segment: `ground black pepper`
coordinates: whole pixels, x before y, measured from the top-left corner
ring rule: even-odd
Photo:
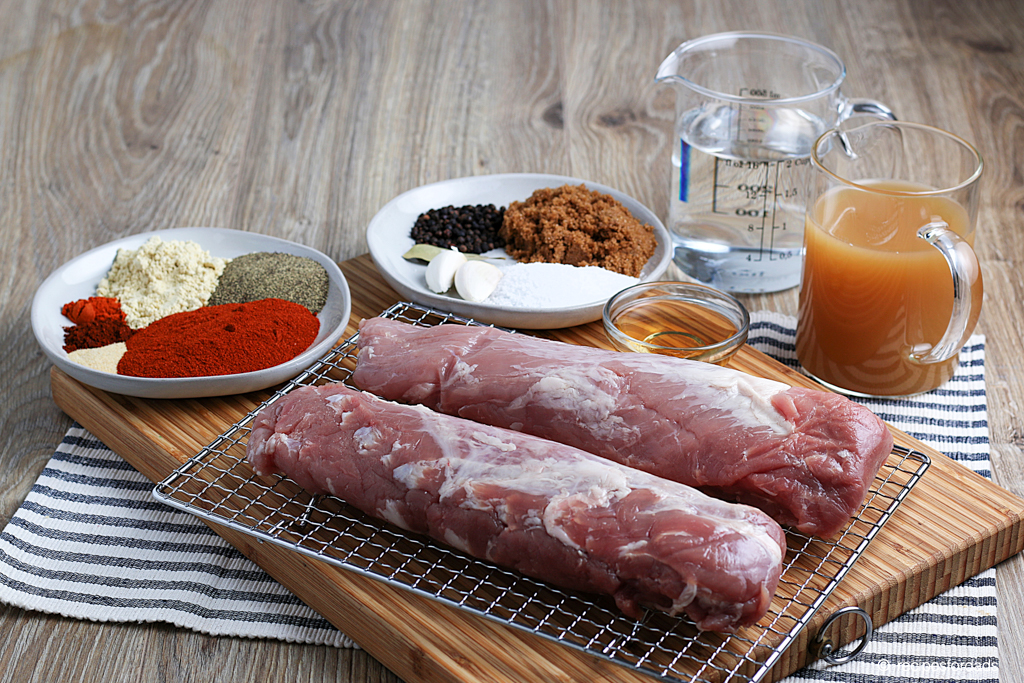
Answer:
[[[315,260],[305,257],[283,253],[256,252],[233,258],[226,266],[208,302],[207,306],[246,303],[269,298],[283,299],[304,306],[315,315],[321,310],[326,302],[329,286],[329,277],[324,267]]]
[[[449,206],[429,210],[418,217],[411,231],[411,236],[415,243],[432,245],[444,248],[454,247],[464,253],[482,253],[505,246],[505,241],[497,235],[502,225],[505,209],[489,204],[485,205]]]

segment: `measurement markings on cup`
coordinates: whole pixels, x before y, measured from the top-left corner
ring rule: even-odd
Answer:
[[[758,232],[759,242],[756,255],[747,253],[746,260],[752,262],[762,261],[767,247],[769,261],[786,259],[788,255],[776,253],[775,248],[776,232],[786,230],[786,222],[777,223],[777,210],[780,198],[793,198],[797,192],[795,187],[780,191],[782,164],[791,165],[800,161],[744,161],[716,158],[714,162],[712,189],[712,213],[760,219],[760,224],[748,223],[748,232]],[[756,183],[741,182],[734,184],[720,181],[728,172],[721,169],[722,165],[728,168],[743,168],[763,177]],[[749,202],[761,199],[761,208],[732,207],[737,192]]]

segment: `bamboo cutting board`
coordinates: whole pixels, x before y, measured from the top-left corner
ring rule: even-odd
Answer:
[[[411,681],[485,680],[490,681],[650,681],[647,676],[539,637],[488,620],[211,523],[212,528],[402,678]],[[930,455],[933,465],[802,634],[777,663],[770,678],[777,679],[805,665],[811,658],[807,647],[830,614],[843,607],[856,605],[869,612],[876,627],[1024,549],[1024,502],[998,486],[899,431],[897,443]],[[52,372],[53,397],[61,408],[154,482],[162,479],[264,400],[269,391],[230,397],[170,401],[126,397],[86,387],[55,368]],[[353,333],[361,319],[378,315],[398,300],[398,295],[384,282],[367,254],[341,264],[353,295],[352,316],[346,336]],[[810,380],[746,346],[729,364],[738,369],[798,385],[815,386]],[[608,346],[599,322],[574,328],[544,332],[544,336],[581,344]],[[857,619],[840,619],[827,636],[838,645],[859,638]]]

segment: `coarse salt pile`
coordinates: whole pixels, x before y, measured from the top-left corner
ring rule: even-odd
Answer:
[[[640,283],[639,279],[594,266],[579,267],[562,264],[537,262],[533,263],[518,263],[502,268],[503,275],[492,294],[486,300],[487,304],[511,308],[544,309],[576,307],[606,300],[622,289]]]

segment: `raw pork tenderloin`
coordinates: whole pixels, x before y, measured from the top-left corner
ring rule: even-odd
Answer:
[[[359,352],[353,380],[358,387],[393,401],[422,404],[442,412],[551,439],[690,486],[717,497],[756,506],[781,523],[810,535],[829,537],[844,527],[863,502],[872,480],[890,452],[894,441],[885,424],[871,411],[838,394],[793,387],[728,368],[652,354],[625,353],[562,343],[478,326],[445,325],[423,328],[380,317],[361,322],[358,338]]]
[[[639,619],[642,605],[690,617],[701,629],[727,632],[757,621],[768,609],[779,580],[785,548],[784,532],[774,521],[756,509],[713,499],[691,489],[554,442],[437,413],[420,406],[400,405],[336,384],[299,388],[257,414],[247,447],[248,459],[259,474],[283,473],[314,494],[330,493],[365,512],[413,532],[424,534],[469,554],[570,589],[613,595],[622,612]]]

